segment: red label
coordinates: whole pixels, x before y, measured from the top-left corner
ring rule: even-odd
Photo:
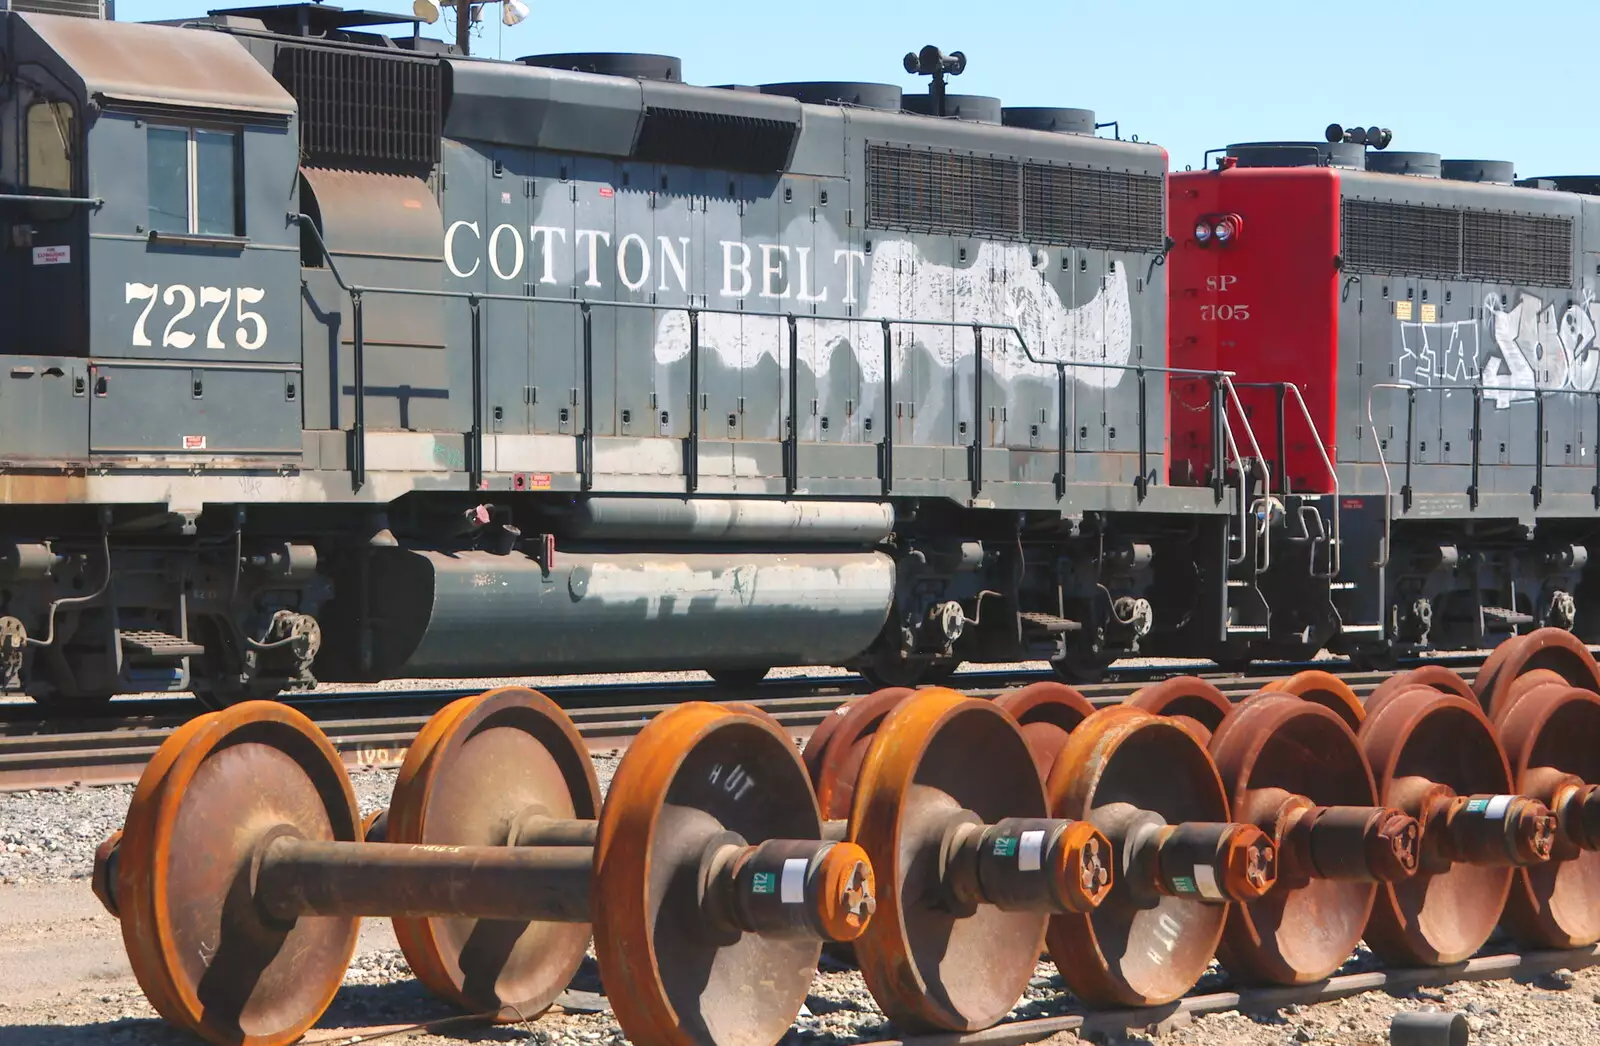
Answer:
[[[614,189],[609,186],[602,186],[599,190],[599,195],[602,197],[609,198],[614,196]]]
[[[1360,509],[1364,507],[1364,499],[1360,498],[1344,498],[1341,503],[1342,508],[1352,510]]]
[[[549,489],[551,486],[551,475],[547,473],[533,473],[528,476],[528,484],[530,489]]]

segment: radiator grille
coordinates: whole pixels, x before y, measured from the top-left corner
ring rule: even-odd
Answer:
[[[1572,222],[1566,218],[1485,212],[1466,212],[1464,216],[1462,259],[1463,274],[1470,278],[1502,282],[1544,285],[1570,285],[1572,280]]]
[[[1342,255],[1345,266],[1351,269],[1414,275],[1418,277],[1448,279],[1456,276],[1460,268],[1461,213],[1455,210],[1385,202],[1346,200],[1343,205],[1341,225]]]
[[[424,173],[439,161],[442,114],[442,68],[437,61],[298,46],[281,46],[275,60],[274,76],[298,101],[302,163],[311,166],[375,170],[399,173]]]
[[[1032,241],[1053,244],[1090,246],[1121,250],[1158,250],[1164,246],[1163,186],[1161,176],[1029,164],[1023,170],[1023,207],[1025,236]]]
[[[1569,286],[1572,280],[1572,221],[1566,217],[1517,215],[1374,201],[1344,200],[1341,215],[1342,259],[1346,269],[1450,280],[1469,279],[1500,283]]]
[[[0,11],[9,10],[25,13],[37,13],[79,17],[102,20],[107,16],[106,6],[103,0],[11,0],[0,5]]]
[[[798,129],[797,125],[778,120],[648,106],[632,155],[635,159],[650,162],[757,173],[778,172],[786,169]]]
[[[1016,162],[993,158],[878,145],[870,145],[867,154],[868,188],[867,224],[918,231],[1009,238],[1020,237],[1020,167]]]

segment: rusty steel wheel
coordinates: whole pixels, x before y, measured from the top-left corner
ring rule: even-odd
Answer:
[[[1552,671],[1569,685],[1600,693],[1600,666],[1582,642],[1571,633],[1561,629],[1544,627],[1523,636],[1508,639],[1493,650],[1475,679],[1474,690],[1491,720],[1498,720],[1502,708],[1516,692],[1526,689],[1533,681],[1522,681],[1521,677],[1542,669]],[[1532,685],[1552,680],[1547,675]]]
[[[1002,693],[994,699],[994,704],[1006,710],[1018,723],[1026,740],[1041,780],[1046,780],[1071,731],[1095,711],[1094,707],[1079,691],[1064,683],[1044,681]]]
[[[1550,863],[1519,869],[1501,923],[1526,946],[1549,948],[1570,948],[1590,945],[1600,939],[1600,821],[1600,743],[1600,696],[1586,689],[1554,685],[1524,694],[1508,708],[1498,724],[1500,739],[1509,756],[1518,792],[1539,798],[1556,811],[1560,825]]]
[[[309,840],[356,841],[360,823],[353,791],[339,756],[319,730],[299,712],[275,702],[246,702],[211,714],[173,735],[145,775],[152,785],[130,807],[117,859],[116,898],[131,965],[145,994],[167,1020],[222,1046],[277,1046],[295,1041],[324,1013],[340,984],[355,947],[358,919],[321,917],[283,923],[264,916],[250,894],[253,862],[263,841],[286,830]]]
[[[1072,733],[1053,770],[1047,788],[1054,817],[1090,820],[1104,831],[1129,810],[1149,811],[1170,826],[1186,822],[1227,822],[1228,800],[1214,763],[1191,729],[1138,708],[1123,706],[1099,710]],[[1204,973],[1221,939],[1227,908],[1183,897],[1140,898],[1123,872],[1124,856],[1117,838],[1113,836],[1113,866],[1118,872],[1109,897],[1091,914],[1052,916],[1047,937],[1049,951],[1071,991],[1092,1005],[1158,1005],[1182,997]]]
[[[1196,677],[1179,676],[1142,688],[1125,703],[1155,715],[1175,720],[1194,732],[1203,745],[1208,743],[1212,735],[1233,708],[1232,702],[1214,685]]]
[[[613,779],[599,826],[594,880],[596,952],[610,1003],[629,1039],[667,1046],[760,1046],[777,1042],[797,1015],[811,984],[822,945],[815,939],[784,939],[717,929],[701,915],[702,856],[718,837],[754,844],[770,839],[815,840],[821,837],[821,818],[803,766],[790,737],[765,719],[700,701],[675,706],[653,719],[630,745]]]
[[[1043,818],[1047,808],[1044,790],[1015,721],[995,704],[940,688],[922,690],[895,709],[880,726],[860,771],[850,823],[850,838],[868,852],[879,883],[879,909],[855,948],[864,978],[886,1015],[909,1026],[969,1032],[998,1022],[1023,994],[1042,946],[1048,917],[1045,913],[1006,911],[986,903],[960,911],[941,903],[936,884],[927,881],[930,855],[936,859],[959,811],[969,811],[987,825],[1005,818]]]
[[[427,723],[408,752],[389,807],[388,842],[451,846],[514,846],[519,825],[551,820],[595,819],[600,803],[598,784],[586,747],[568,717],[543,694],[513,686],[454,701]],[[543,1011],[566,986],[584,958],[590,932],[588,924],[454,918],[396,917],[395,934],[414,973],[430,990],[472,1013],[494,1013],[499,1020],[522,1020]]]
[[[1470,684],[1456,672],[1442,665],[1428,664],[1389,676],[1370,693],[1364,704],[1364,718],[1372,716],[1393,696],[1411,689],[1424,687],[1447,693],[1453,693],[1473,701],[1478,699]]]
[[[1508,763],[1490,724],[1477,704],[1460,696],[1418,687],[1394,695],[1364,721],[1359,736],[1377,785],[1381,802],[1420,817],[1414,798],[1420,789],[1441,785],[1457,796],[1508,794],[1513,784]],[[1513,867],[1455,863],[1438,871],[1426,860],[1414,878],[1382,885],[1367,926],[1366,941],[1376,954],[1391,964],[1421,966],[1446,965],[1468,959],[1493,933],[1511,886]],[[1436,849],[1431,826],[1424,823],[1424,851]]]
[[[1366,713],[1361,701],[1347,683],[1329,672],[1318,670],[1306,670],[1261,688],[1260,693],[1273,692],[1292,695],[1331,709],[1354,732],[1358,729]]]
[[[803,760],[814,788],[824,820],[842,820],[849,817],[856,780],[874,735],[890,712],[903,700],[918,692],[902,686],[881,689],[842,705],[816,729],[806,743]]]
[[[1261,693],[1238,705],[1213,737],[1211,751],[1228,791],[1234,819],[1269,827],[1287,798],[1301,796],[1316,806],[1377,807],[1377,790],[1355,734],[1335,709],[1285,693]],[[1349,957],[1360,940],[1375,897],[1376,883],[1315,877],[1295,883],[1281,871],[1290,856],[1282,854],[1278,884],[1264,897],[1252,903],[1232,905],[1218,955],[1226,968],[1239,980],[1283,984],[1309,984],[1331,975]]]

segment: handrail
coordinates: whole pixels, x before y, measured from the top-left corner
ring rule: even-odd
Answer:
[[[1258,383],[1236,383],[1236,388],[1268,388],[1277,390],[1281,396],[1292,394],[1308,427],[1332,485],[1333,505],[1333,531],[1328,578],[1338,577],[1341,565],[1341,512],[1340,483],[1337,469],[1329,454],[1307,405],[1297,385],[1291,382],[1262,382]],[[1286,455],[1285,426],[1280,415],[1279,422],[1280,459],[1278,464],[1283,473],[1286,494],[1288,493]],[[1323,577],[1313,572],[1313,576]]]
[[[698,316],[702,314],[763,318],[783,321],[790,326],[790,361],[797,361],[796,316],[790,312],[582,298],[567,298],[487,292],[363,285],[348,281],[338,267],[314,220],[304,213],[287,215],[289,222],[310,233],[338,287],[351,297],[354,333],[353,368],[357,381],[354,406],[355,444],[351,456],[353,484],[358,491],[364,482],[365,386],[359,379],[363,374],[362,299],[369,294],[463,300],[476,309],[481,302],[503,301],[534,305],[560,305],[580,310],[585,325],[585,369],[581,472],[585,491],[593,481],[592,374],[589,327],[594,307],[658,312],[684,312],[689,315],[691,384],[698,377]],[[1140,381],[1140,401],[1143,406],[1143,375],[1153,373],[1208,378],[1226,385],[1231,402],[1239,404],[1230,382],[1234,371],[1124,363],[1054,359],[1039,356],[1015,324],[901,317],[877,317],[832,313],[807,314],[809,320],[881,325],[884,335],[885,429],[879,444],[884,456],[884,494],[891,491],[893,439],[892,395],[893,383],[891,330],[895,325],[949,329],[968,328],[974,331],[977,355],[974,408],[982,412],[982,332],[995,331],[1011,335],[1030,363],[1057,368],[1058,384],[1064,388],[1067,368],[1137,373]],[[974,415],[972,482],[975,499],[981,488],[982,418]],[[1140,409],[1140,495],[1143,499],[1146,462],[1145,430],[1148,419]],[[693,453],[698,436],[698,403],[691,402],[689,447]],[[1059,455],[1064,459],[1066,446],[1066,417],[1058,417]],[[696,461],[685,468],[691,494],[699,481]],[[790,424],[796,446],[790,452],[797,466],[798,426],[791,412]],[[1056,484],[1058,501],[1065,493],[1064,466]],[[1249,439],[1264,473],[1266,468],[1252,432]],[[1235,458],[1243,476],[1243,467],[1235,446]],[[797,405],[791,388],[791,411]]]
[[[1379,447],[1378,460],[1383,474],[1385,491],[1383,529],[1380,558],[1372,564],[1375,569],[1383,569],[1389,564],[1392,523],[1392,478],[1373,415],[1374,396],[1380,389],[1408,392],[1408,430],[1416,394],[1420,392],[1472,392],[1474,399],[1474,413],[1472,435],[1472,479],[1467,492],[1473,508],[1477,508],[1480,462],[1482,394],[1486,392],[1521,395],[1533,393],[1541,426],[1536,436],[1536,446],[1542,449],[1544,435],[1542,422],[1543,398],[1548,395],[1564,395],[1594,398],[1597,411],[1597,425],[1600,425],[1600,389],[1553,389],[1473,384],[1434,385],[1423,386],[1394,382],[1382,382],[1369,386],[1365,407],[1367,426],[1375,446]],[[1535,484],[1530,493],[1537,509],[1542,500],[1544,455],[1536,452],[1535,468],[1536,474]],[[1592,490],[1596,508],[1600,510],[1600,431],[1597,430],[1596,483]],[[1409,472],[1411,461],[1410,442],[1408,434],[1406,456],[1408,509],[1409,505]]]

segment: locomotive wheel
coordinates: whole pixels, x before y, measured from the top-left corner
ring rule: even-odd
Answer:
[[[353,790],[338,755],[320,731],[297,711],[273,702],[249,702],[207,715],[171,736],[146,771],[130,808],[117,856],[116,899],[130,962],[146,996],[167,1020],[222,1046],[277,1046],[298,1040],[332,1002],[355,948],[358,919],[321,916],[284,923],[267,918],[256,906],[249,885],[257,849],[267,838],[288,830],[308,840],[356,841],[360,826]]]
[[[1555,791],[1600,783],[1600,697],[1585,689],[1562,686],[1541,688],[1519,698],[1505,713],[1498,725],[1501,740],[1508,753],[1518,791],[1555,804],[1562,826],[1548,864],[1519,869],[1501,923],[1522,942],[1532,947],[1565,948],[1585,946],[1600,940],[1600,853],[1591,847],[1600,843],[1600,798],[1578,795],[1564,813]]]
[[[633,740],[613,780],[599,826],[594,877],[596,952],[610,1003],[631,1040],[677,1046],[774,1044],[791,1025],[808,992],[821,951],[820,942],[718,930],[701,915],[702,857],[716,836],[756,844],[769,839],[820,839],[822,819],[791,737],[764,718],[702,702],[688,702],[660,714]]]
[[[566,715],[539,692],[514,686],[455,701],[430,720],[408,752],[390,805],[386,837],[389,842],[453,846],[514,846],[518,822],[531,816],[562,820],[597,818],[600,805],[598,784],[586,747]],[[569,982],[584,957],[590,933],[588,924],[413,917],[393,919],[396,936],[415,975],[433,992],[472,1013],[496,1013],[499,1020],[522,1020],[546,1009]]]
[[[1357,731],[1366,713],[1362,702],[1345,682],[1332,674],[1322,670],[1305,670],[1285,679],[1281,679],[1261,688],[1260,693],[1271,692],[1288,694],[1328,708],[1341,718],[1352,732]],[[1356,805],[1373,805],[1365,803]]]
[[[1232,702],[1215,686],[1197,677],[1179,676],[1142,688],[1126,703],[1157,716],[1173,719],[1194,733],[1203,745],[1208,744],[1213,734],[1233,708]]]
[[[1158,1005],[1182,997],[1204,973],[1220,941],[1227,907],[1168,895],[1153,903],[1140,900],[1130,887],[1119,842],[1113,837],[1112,864],[1119,872],[1109,895],[1097,909],[1085,915],[1056,915],[1049,921],[1048,950],[1072,992],[1091,1005]],[[1201,743],[1188,728],[1140,709],[1123,706],[1099,710],[1072,732],[1047,784],[1052,816],[1088,820],[1105,830],[1112,820],[1131,808],[1155,813],[1168,824],[1228,821],[1228,804],[1222,781]]]
[[[1491,720],[1498,720],[1502,709],[1519,687],[1519,677],[1543,668],[1555,672],[1569,685],[1600,693],[1600,666],[1579,639],[1571,633],[1561,629],[1546,627],[1501,643],[1486,660],[1474,683],[1474,689]]]
[[[755,688],[764,680],[770,671],[770,668],[719,668],[704,670],[718,687],[728,690],[741,691]]]
[[[1103,680],[1109,667],[1115,662],[1116,657],[1077,651],[1073,651],[1062,657],[1052,659],[1049,663],[1053,671],[1060,680],[1070,685],[1086,685],[1099,683]]]
[[[1008,712],[1019,723],[1042,782],[1046,780],[1071,731],[1095,711],[1093,705],[1077,690],[1063,683],[1044,681],[1003,693],[994,699],[994,704]]]
[[[1301,796],[1318,806],[1377,807],[1377,791],[1355,733],[1334,709],[1284,693],[1261,693],[1237,706],[1213,737],[1211,746],[1236,819],[1269,827],[1285,796]],[[1331,975],[1356,949],[1374,902],[1376,883],[1315,877],[1301,886],[1280,875],[1277,885],[1260,900],[1231,906],[1218,956],[1230,973],[1244,981],[1305,985]]]
[[[872,656],[868,662],[854,666],[856,671],[875,688],[913,688],[925,685],[938,685],[951,677],[962,663],[960,658],[922,659],[901,659],[894,652],[880,651]]]
[[[1047,807],[1043,785],[1032,767],[1026,742],[1010,716],[992,703],[943,689],[929,689],[900,704],[881,725],[860,772],[850,823],[850,838],[867,851],[880,883],[879,910],[855,948],[862,972],[879,1005],[897,1024],[957,1031],[977,1030],[998,1022],[1022,996],[1042,946],[1049,916],[1042,912],[1006,911],[985,903],[959,913],[938,902],[938,891],[926,879],[929,853],[939,853],[956,811],[970,811],[986,824],[1006,818],[1043,818]]]
[[[1459,796],[1508,793],[1513,786],[1509,766],[1493,730],[1479,706],[1464,697],[1418,688],[1395,694],[1365,720],[1358,736],[1375,777],[1381,803],[1404,809],[1407,787],[1426,781],[1446,786]],[[1424,866],[1410,879],[1381,885],[1365,936],[1375,953],[1391,964],[1419,966],[1447,965],[1468,959],[1493,933],[1511,886],[1514,868],[1455,863],[1442,872]],[[1430,828],[1424,824],[1424,847]]]
[[[1393,696],[1418,687],[1426,687],[1442,692],[1455,694],[1476,702],[1477,696],[1471,685],[1457,673],[1443,665],[1429,664],[1390,676],[1377,686],[1369,695],[1364,704],[1364,718],[1370,718]]]
[[[907,688],[889,687],[851,701],[835,710],[812,735],[805,746],[804,760],[824,820],[842,820],[850,817],[857,778],[875,735],[890,712],[901,702],[917,693]]]

